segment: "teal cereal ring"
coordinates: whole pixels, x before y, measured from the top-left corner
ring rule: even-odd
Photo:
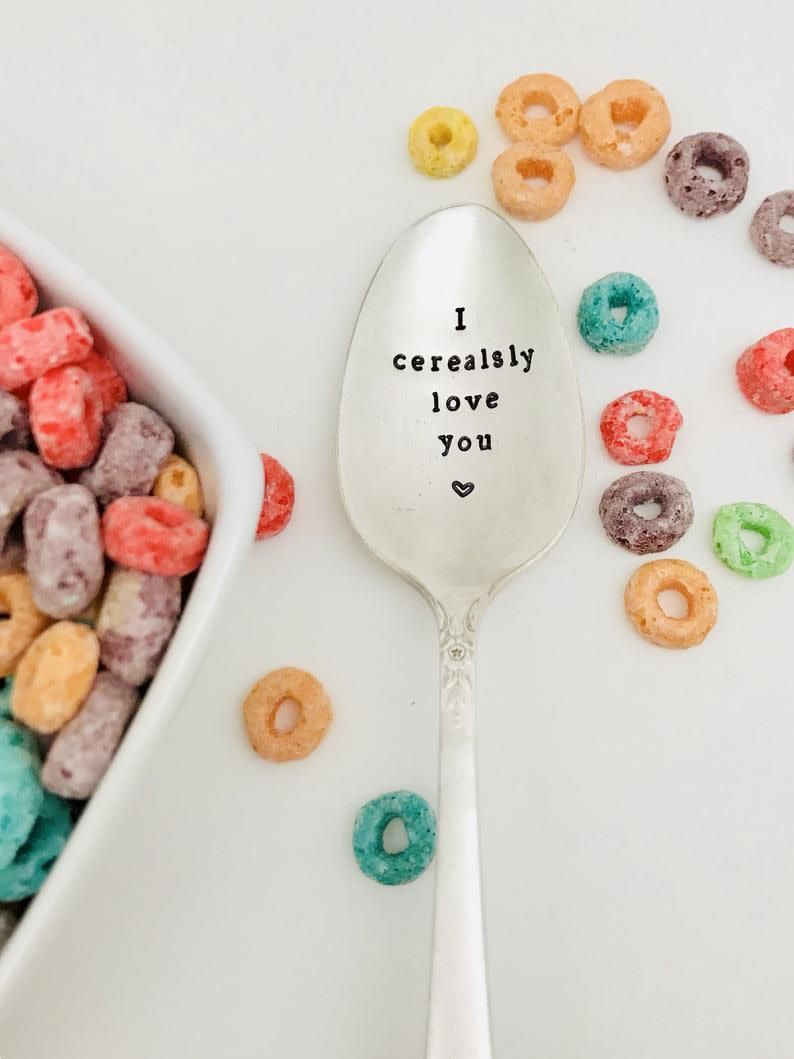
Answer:
[[[659,314],[656,298],[650,286],[638,276],[624,272],[616,272],[605,276],[591,284],[583,293],[578,308],[578,325],[582,337],[596,352],[629,355],[639,352],[649,343],[658,326]],[[613,310],[625,309],[625,316],[621,321],[613,314]]]
[[[737,503],[721,507],[714,518],[712,536],[714,550],[723,563],[735,572],[754,579],[764,579],[784,573],[794,560],[794,527],[779,513],[766,505],[758,503]],[[742,531],[751,531],[760,535],[765,542],[760,552],[756,553],[747,547],[741,536]]]
[[[423,798],[412,792],[402,790],[385,794],[366,803],[358,812],[353,829],[353,850],[362,872],[377,882],[389,886],[405,884],[412,881],[424,872],[432,859],[435,851],[436,829],[435,815],[431,807]],[[390,853],[384,849],[384,831],[395,818],[402,819],[408,838],[408,846],[400,852]]]
[[[44,796],[38,777],[40,761],[38,746],[32,733],[10,720],[0,719],[0,870],[9,865],[31,832],[41,808]]]
[[[0,901],[18,901],[34,895],[39,890],[69,837],[72,827],[71,815],[67,802],[45,791],[39,815],[27,840],[17,853],[12,863],[0,871]]]
[[[13,677],[0,678],[0,718],[7,718],[11,717],[11,699],[13,688]]]

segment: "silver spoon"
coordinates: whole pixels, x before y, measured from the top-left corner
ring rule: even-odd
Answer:
[[[437,211],[415,224],[396,242],[376,272],[359,313],[348,356],[339,422],[339,474],[343,500],[352,524],[373,553],[417,586],[432,604],[440,629],[441,697],[438,838],[434,935],[427,1059],[490,1059],[491,1051],[481,897],[474,735],[474,666],[476,629],[487,603],[508,580],[551,547],[570,520],[580,488],[584,451],[582,413],[576,378],[556,303],[534,258],[516,232],[495,213],[479,205],[460,205]]]

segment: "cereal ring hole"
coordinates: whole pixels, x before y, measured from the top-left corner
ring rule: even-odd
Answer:
[[[616,130],[624,139],[635,132],[646,116],[649,108],[646,102],[636,98],[629,98],[613,101],[610,106],[611,118]]]
[[[627,429],[629,434],[634,437],[642,439],[646,438],[650,435],[653,425],[653,417],[645,414],[636,414],[629,417],[627,424]]]
[[[453,137],[452,131],[447,124],[442,122],[430,127],[428,131],[428,137],[432,145],[440,149],[449,145]]]
[[[294,731],[301,719],[302,709],[299,703],[292,698],[286,697],[279,702],[271,714],[270,723],[271,732],[275,735],[289,735]]]
[[[554,174],[554,167],[548,160],[529,158],[522,158],[516,164],[516,170],[523,180],[533,186],[545,187],[552,181]]]
[[[403,853],[410,846],[410,841],[404,820],[399,816],[395,815],[385,822],[380,839],[382,851],[388,855],[393,856]]]
[[[649,521],[655,519],[661,514],[662,508],[661,504],[655,500],[649,500],[637,505],[633,507],[633,513],[644,519]]]
[[[558,107],[555,98],[549,93],[540,91],[527,93],[522,100],[525,117],[530,120],[540,120],[549,118],[557,112]]]
[[[666,617],[676,620],[686,619],[690,613],[690,601],[686,593],[679,588],[669,587],[660,591],[657,596],[658,605]]]
[[[765,551],[769,541],[768,533],[763,530],[750,525],[740,528],[739,536],[743,544],[755,557]]]
[[[787,211],[782,214],[778,221],[778,227],[783,231],[788,234],[794,235],[794,212]],[[793,369],[789,368],[790,372]]]

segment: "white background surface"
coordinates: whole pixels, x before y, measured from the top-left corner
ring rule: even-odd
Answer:
[[[706,128],[736,135],[751,155],[750,193],[732,215],[699,224],[676,213],[661,190],[662,153],[637,172],[601,172],[572,145],[578,183],[565,210],[547,223],[521,226],[560,299],[583,386],[590,456],[576,520],[555,552],[498,598],[483,627],[480,663],[483,841],[496,1059],[779,1059],[793,1050],[794,731],[790,684],[792,575],[756,585],[723,570],[709,552],[710,517],[721,502],[761,499],[794,518],[791,422],[755,412],[735,390],[734,357],[761,334],[792,323],[792,274],[766,264],[749,245],[746,226],[761,198],[794,182],[790,5],[625,4],[277,3],[3,3],[0,42],[1,201],[77,259],[194,363],[256,441],[294,471],[299,499],[289,532],[256,548],[182,709],[64,908],[45,958],[31,958],[0,1021],[2,1059],[210,1058],[405,1059],[422,1055],[433,872],[404,890],[381,890],[359,874],[348,847],[352,816],[366,798],[401,785],[434,798],[436,652],[431,614],[419,595],[368,556],[346,524],[335,489],[335,411],[350,328],[369,277],[394,236],[427,210],[464,198],[491,203],[489,163],[506,144],[491,112],[500,87],[520,73],[546,69],[569,78],[583,98],[617,76],[643,76],[668,97],[675,138]],[[622,616],[622,587],[638,561],[605,539],[595,510],[602,489],[621,471],[601,450],[597,418],[606,400],[641,385],[675,396],[686,420],[668,467],[691,485],[697,521],[674,553],[706,568],[721,596],[721,622],[701,649],[670,654],[640,642]],[[321,750],[301,766],[269,767],[246,748],[238,704],[256,676],[284,663],[312,669],[331,690],[338,718]],[[628,361],[595,356],[577,339],[573,315],[582,286],[615,268],[639,272],[656,288],[663,320],[651,347]],[[404,148],[405,129],[418,111],[439,102],[466,108],[482,133],[479,159],[455,181],[433,183],[412,172]]]

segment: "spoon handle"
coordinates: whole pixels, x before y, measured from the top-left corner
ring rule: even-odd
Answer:
[[[475,633],[472,608],[463,619],[441,618],[441,693],[438,839],[433,952],[428,1035],[426,1059],[491,1059],[491,1052],[481,894],[475,752],[474,677]]]

